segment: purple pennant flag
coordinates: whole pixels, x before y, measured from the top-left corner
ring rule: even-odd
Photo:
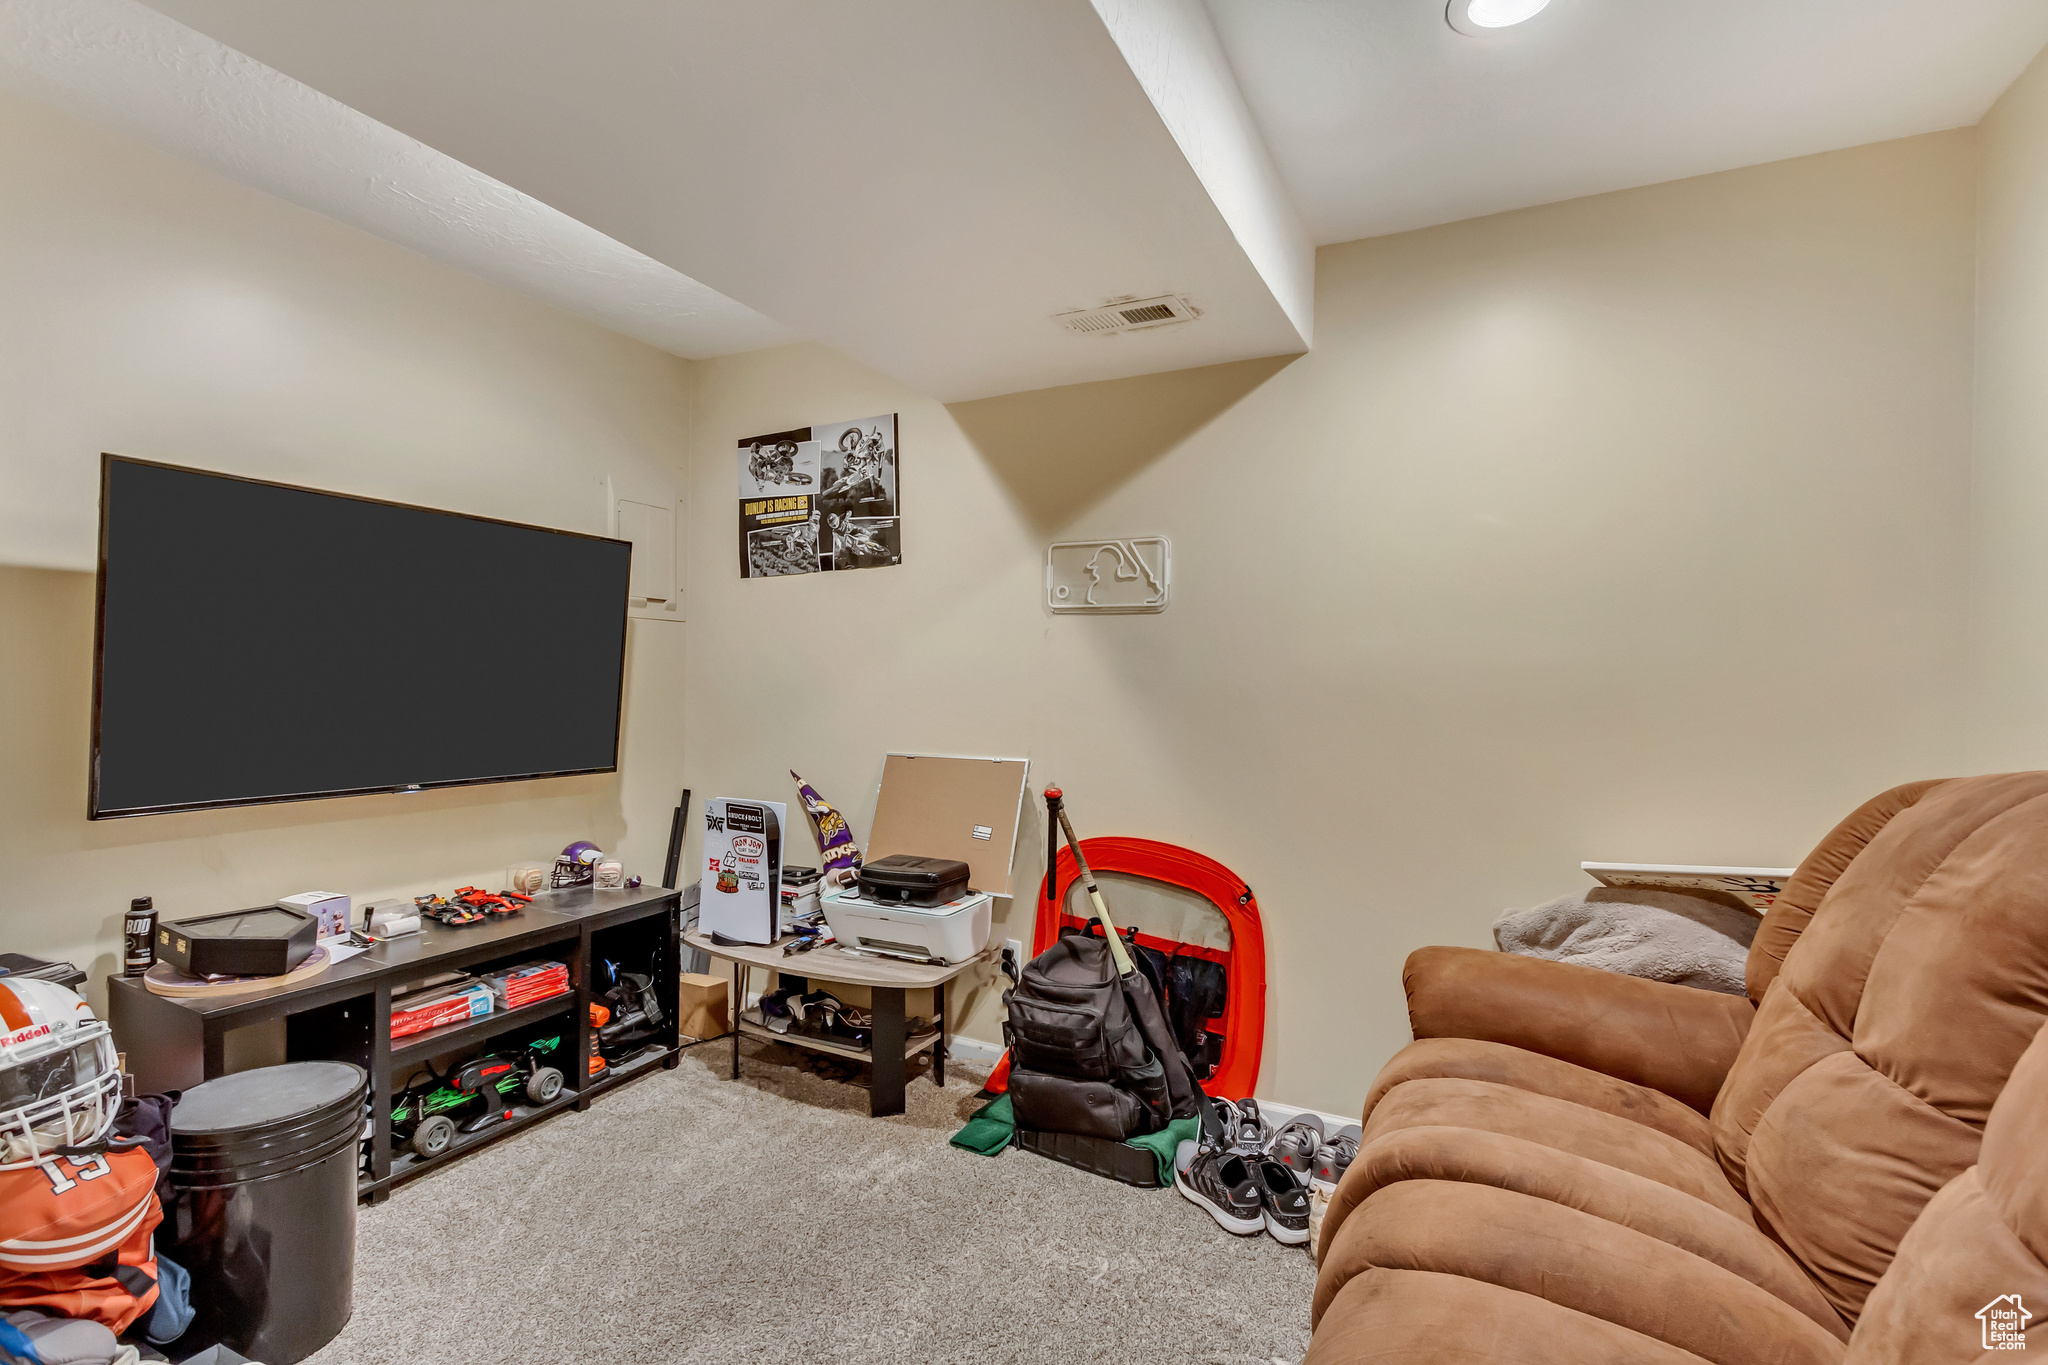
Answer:
[[[829,873],[836,869],[857,870],[861,865],[861,857],[846,819],[793,770],[789,773],[796,784],[819,847],[823,871]]]

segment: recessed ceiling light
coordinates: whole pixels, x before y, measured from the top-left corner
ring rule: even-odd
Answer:
[[[1449,0],[1445,16],[1452,28],[1469,36],[1477,36],[1524,22],[1542,11],[1550,0]]]

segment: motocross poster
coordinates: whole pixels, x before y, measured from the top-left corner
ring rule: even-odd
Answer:
[[[739,553],[743,579],[888,566],[901,563],[896,414],[892,414],[744,438],[737,443],[739,486]]]

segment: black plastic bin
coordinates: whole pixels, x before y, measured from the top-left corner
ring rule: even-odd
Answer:
[[[332,1339],[351,1316],[358,1154],[367,1082],[363,1069],[344,1062],[300,1062],[242,1072],[210,1080],[184,1093],[172,1114],[170,1257],[191,1272],[194,1323],[169,1352],[176,1358],[218,1343],[268,1365],[293,1365]]]

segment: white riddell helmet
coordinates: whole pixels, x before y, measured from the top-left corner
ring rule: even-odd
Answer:
[[[96,1143],[111,1130],[121,1103],[121,1076],[110,1029],[77,994],[61,985],[38,979],[0,977],[0,1170],[18,1169],[51,1159],[59,1148]]]

